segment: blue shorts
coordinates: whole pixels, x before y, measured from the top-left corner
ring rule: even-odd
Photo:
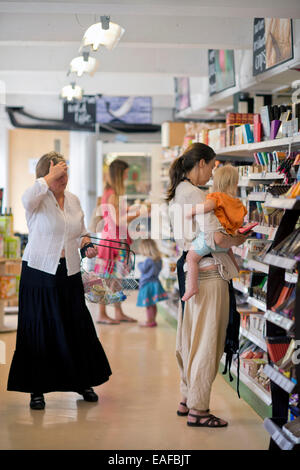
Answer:
[[[228,252],[228,249],[221,248],[216,245],[214,250],[210,247],[207,244],[205,240],[204,233],[205,232],[200,232],[196,239],[192,242],[192,246],[195,252],[200,256],[204,256],[209,254],[213,252]]]

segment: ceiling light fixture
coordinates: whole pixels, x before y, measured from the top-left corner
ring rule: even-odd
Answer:
[[[116,46],[126,30],[116,23],[110,22],[110,16],[101,16],[100,21],[102,22],[91,25],[84,34],[82,42],[82,46],[91,46],[95,52],[98,49],[100,45],[104,46],[111,51]]]
[[[83,91],[82,88],[77,85],[74,82],[62,88],[61,94],[61,98],[66,100],[69,101],[77,100],[81,100],[83,95]]]
[[[92,76],[95,72],[99,65],[99,62],[94,58],[89,56],[89,52],[83,52],[82,56],[77,57],[75,58],[71,61],[70,66],[69,73],[77,73],[77,76],[81,77],[83,73],[87,73],[91,75]]]

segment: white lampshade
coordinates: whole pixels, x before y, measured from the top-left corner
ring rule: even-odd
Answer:
[[[77,73],[78,76],[82,76],[83,73],[88,73],[91,75],[93,75],[99,64],[97,60],[96,59],[92,57],[88,57],[86,61],[83,56],[80,56],[73,59],[70,64],[70,72],[73,73]]]
[[[83,37],[82,42],[83,46],[91,46],[95,52],[99,47],[101,45],[105,46],[109,50],[113,49],[118,43],[125,31],[122,27],[117,24],[110,22],[109,25],[109,29],[102,29],[102,22],[93,25],[88,28]]]
[[[65,99],[68,101],[73,101],[71,100],[76,99],[78,100],[82,99],[83,93],[83,92],[82,88],[77,85],[68,85],[64,87],[63,86],[61,93],[61,98]]]

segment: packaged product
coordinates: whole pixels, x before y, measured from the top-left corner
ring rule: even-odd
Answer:
[[[7,215],[1,215],[0,218],[0,234],[1,234],[5,237],[9,236],[12,234],[12,230],[11,223],[12,225],[12,220],[11,216]]]
[[[21,253],[20,241],[20,237],[8,236],[10,237],[5,237],[4,249],[5,253],[5,257],[11,259],[19,258]]]
[[[15,276],[0,276],[0,298],[3,299],[7,299],[12,296],[15,296],[17,293],[17,280]]]
[[[4,256],[4,238],[1,234],[0,236],[0,258],[3,258]]]

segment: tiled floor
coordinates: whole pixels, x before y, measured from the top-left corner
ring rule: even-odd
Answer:
[[[175,355],[175,331],[159,316],[157,328],[147,329],[141,328],[136,324],[122,324],[114,326],[96,325],[99,336],[110,362],[113,374],[108,382],[102,386],[95,388],[101,398],[97,404],[91,404],[83,401],[80,396],[74,393],[54,393],[46,395],[46,409],[42,411],[31,411],[28,405],[29,395],[5,391],[9,368],[15,344],[15,333],[0,334],[0,341],[5,342],[6,352],[6,365],[0,365],[0,449],[173,449],[268,449],[269,438],[263,427],[262,419],[242,400],[238,399],[236,394],[220,375],[216,379],[213,390],[211,409],[213,413],[229,421],[229,426],[224,429],[202,429],[186,427],[186,418],[176,416],[176,408],[180,397],[178,388],[179,378]],[[135,294],[125,303],[124,312],[142,321],[144,311],[135,307]],[[97,318],[97,309],[91,308],[93,319]],[[109,315],[114,311],[110,307]]]

